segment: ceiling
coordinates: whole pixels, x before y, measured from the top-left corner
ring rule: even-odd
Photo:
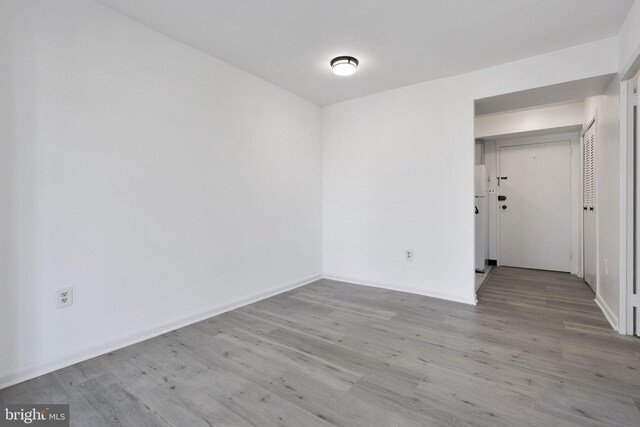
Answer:
[[[168,36],[183,42],[312,101],[324,105],[414,83],[458,74],[616,35],[634,0],[187,0],[95,0],[100,3]],[[349,77],[337,77],[330,72],[329,60],[338,55],[352,55],[360,60],[359,72]]]
[[[484,115],[529,108],[544,105],[582,100],[588,97],[603,94],[615,74],[604,75],[548,86],[522,91],[476,100],[475,105],[475,112],[476,116]]]

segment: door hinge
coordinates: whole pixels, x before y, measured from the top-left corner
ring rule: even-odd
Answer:
[[[632,306],[636,307],[640,307],[640,295],[638,294],[633,294],[632,297]]]

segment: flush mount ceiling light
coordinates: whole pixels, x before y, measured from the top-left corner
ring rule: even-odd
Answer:
[[[339,76],[348,76],[354,73],[359,65],[359,61],[355,58],[350,56],[340,56],[331,60],[330,64],[332,69],[333,73]]]

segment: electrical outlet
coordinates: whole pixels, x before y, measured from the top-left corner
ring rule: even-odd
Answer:
[[[67,307],[73,305],[73,287],[68,287],[66,288],[62,288],[58,290],[57,295],[57,307],[62,308]]]
[[[405,253],[405,257],[407,261],[413,261],[413,251],[411,250],[406,250]]]

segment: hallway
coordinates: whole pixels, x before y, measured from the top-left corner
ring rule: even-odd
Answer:
[[[500,317],[503,321],[502,332],[517,341],[512,344],[522,349],[529,362],[525,363],[522,354],[513,354],[508,357],[508,363],[525,366],[549,383],[536,392],[535,406],[537,410],[553,414],[562,419],[585,425],[591,425],[581,417],[598,419],[593,424],[625,424],[622,417],[625,406],[628,412],[627,425],[636,424],[640,418],[640,339],[621,335],[614,331],[594,301],[595,294],[583,280],[567,273],[500,267],[494,270],[488,281],[479,292],[477,312]],[[638,412],[634,413],[632,407],[634,403]],[[619,404],[617,411],[610,410]]]

